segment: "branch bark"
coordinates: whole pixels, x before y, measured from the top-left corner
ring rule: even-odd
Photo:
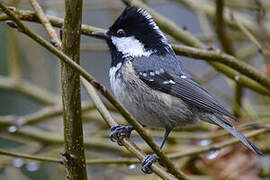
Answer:
[[[87,179],[85,158],[83,140],[83,133],[81,113],[81,105],[80,82],[80,75],[75,69],[71,68],[69,64],[62,62],[61,65],[61,76],[62,92],[63,114],[64,128],[65,150],[67,154],[63,155],[67,158],[68,163],[64,163],[66,167],[67,173],[67,177],[72,180],[85,180]],[[62,46],[62,51],[74,61],[78,64],[80,63],[80,38],[82,15],[82,0],[65,0],[65,13],[66,13],[64,21],[63,37]]]

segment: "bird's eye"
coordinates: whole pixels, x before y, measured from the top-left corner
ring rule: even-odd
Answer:
[[[117,29],[117,36],[120,37],[124,37],[126,35],[124,30],[123,29],[119,29],[118,31]]]

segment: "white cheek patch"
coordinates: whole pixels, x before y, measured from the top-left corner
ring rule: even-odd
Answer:
[[[119,37],[112,36],[111,38],[112,42],[115,46],[117,50],[123,54],[123,57],[129,57],[150,56],[153,52],[152,50],[148,50],[148,51],[145,49],[143,44],[133,36],[129,37],[123,37],[119,38]]]

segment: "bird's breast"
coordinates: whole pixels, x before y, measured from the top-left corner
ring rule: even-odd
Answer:
[[[123,64],[118,64],[117,66],[110,68],[110,81],[112,90],[115,96],[120,103],[142,124],[147,126],[156,127],[170,127],[177,126],[181,124],[186,124],[185,120],[186,121],[192,121],[192,114],[188,106],[180,99],[165,93],[158,91],[152,89],[143,82],[136,74],[132,66],[131,61],[128,61]]]
[[[115,66],[111,67],[109,72],[110,80],[111,87],[114,94],[116,95],[117,91],[118,93],[122,91],[123,87],[122,87],[123,85],[121,80],[122,74],[120,70],[122,66],[122,63],[120,62]]]

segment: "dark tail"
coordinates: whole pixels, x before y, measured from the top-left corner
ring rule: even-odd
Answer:
[[[228,131],[234,136],[236,137],[244,144],[255,153],[261,156],[265,155],[251,142],[243,135],[233,127],[231,123],[221,115],[215,114],[215,117],[212,117],[211,120],[216,124],[222,127]]]

